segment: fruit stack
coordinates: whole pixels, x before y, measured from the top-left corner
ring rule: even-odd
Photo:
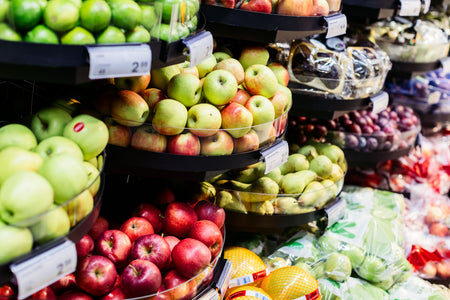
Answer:
[[[345,173],[347,169],[344,153],[339,147],[329,144],[316,143],[296,148],[295,152],[289,155],[287,161],[279,167],[265,174],[265,163],[261,162],[240,170],[232,170],[220,175],[212,180],[217,190],[216,203],[223,208],[246,214],[253,213],[264,215],[281,214],[299,214],[313,211],[322,207],[331,200],[336,198],[343,186]]]
[[[33,245],[39,245],[64,235],[92,211],[95,197],[100,187],[100,173],[103,163],[103,151],[107,144],[108,134],[106,125],[101,121],[89,115],[81,114],[73,117],[66,111],[57,107],[45,107],[33,115],[30,128],[18,123],[11,123],[0,128],[0,162],[2,166],[0,174],[0,264],[4,264],[32,250]]]
[[[289,79],[286,69],[281,64],[269,63],[269,51],[263,47],[249,47],[242,50],[237,60],[224,52],[215,52],[196,66],[190,68],[188,62],[153,70],[149,76],[116,79],[114,83],[106,85],[92,101],[93,105],[105,118],[110,130],[110,144],[155,152],[164,152],[183,155],[226,155],[251,151],[271,143],[284,133],[288,113],[292,100],[290,90],[286,87]]]
[[[168,42],[175,41],[190,34],[197,29],[197,13],[199,9],[199,3],[193,0],[173,1],[153,1],[115,0],[90,0],[86,1],[76,0],[1,0],[0,5],[0,40],[21,41],[38,43],[83,45],[84,44],[141,43],[148,43],[151,39],[164,40]]]

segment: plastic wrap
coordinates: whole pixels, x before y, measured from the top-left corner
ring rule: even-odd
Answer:
[[[346,282],[340,283],[328,278],[323,278],[318,280],[319,282],[320,292],[323,300],[336,300],[340,299],[351,300],[358,300],[362,299],[369,300],[389,300],[391,299],[388,293],[382,289],[375,286],[366,281],[359,278],[350,277]]]
[[[413,300],[417,299],[430,300],[442,300],[449,299],[441,291],[440,289],[432,285],[431,283],[416,276],[412,275],[407,279],[403,282],[397,284],[392,287],[389,291],[390,299],[395,300]]]

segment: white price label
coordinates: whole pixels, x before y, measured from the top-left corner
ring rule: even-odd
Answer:
[[[38,255],[19,263],[10,265],[10,269],[17,279],[18,291],[18,298],[23,299],[56,281],[66,275],[75,271],[77,263],[77,256],[75,244],[69,240],[65,240],[64,242]]]
[[[89,61],[90,65],[89,74],[89,79],[102,79],[116,77],[127,77],[145,75],[150,73],[152,55],[150,47],[148,44],[141,44],[137,45],[87,46],[87,50],[89,54]]]
[[[183,40],[183,42],[189,51],[189,55],[190,67],[196,66],[198,64],[203,60],[211,55],[213,51],[213,39],[212,34],[208,31],[204,31],[196,35]]]
[[[264,158],[266,166],[265,167],[265,174],[269,173],[270,172],[276,168],[280,166],[285,162],[287,161],[289,154],[289,147],[287,142],[283,140],[279,143],[273,146],[266,150],[261,153]]]
[[[441,58],[440,61],[441,66],[442,70],[443,73],[446,74],[450,73],[450,57],[443,57],[445,58]]]
[[[343,14],[340,14],[332,16],[328,17],[324,17],[327,24],[327,31],[326,38],[331,38],[337,36],[342,35],[346,33],[347,25],[347,17]]]
[[[423,13],[427,13],[429,11],[431,3],[431,0],[422,0],[424,1],[423,3],[424,7],[423,9]]]
[[[432,93],[431,93],[428,98],[427,102],[431,105],[431,104],[435,104],[439,102],[441,97],[441,92],[437,91],[436,91]]]
[[[400,9],[398,15],[401,16],[419,16],[421,10],[421,6],[422,4],[421,0],[400,0]]]
[[[216,287],[218,291],[221,296],[221,299],[225,299],[225,295],[228,288],[231,277],[232,268],[232,264],[230,260],[224,259],[224,264],[221,275],[218,280]]]
[[[370,98],[370,99],[372,103],[372,112],[376,113],[376,114],[386,109],[389,103],[389,96],[387,92],[382,92],[378,94]]]
[[[327,228],[331,227],[331,226],[344,217],[346,206],[346,202],[344,199],[340,198],[340,199],[330,207],[326,208],[325,211],[327,215],[328,221]]]

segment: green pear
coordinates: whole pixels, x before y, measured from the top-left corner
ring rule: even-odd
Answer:
[[[315,172],[308,170],[304,170],[293,173],[289,173],[283,176],[280,182],[280,189],[283,194],[298,194],[302,193],[306,186],[311,182],[316,179],[317,175]]]
[[[29,227],[33,236],[34,241],[39,244],[42,244],[52,240],[58,237],[66,235],[70,229],[70,222],[69,217],[67,213],[62,207],[58,207],[54,205],[49,211],[40,218],[38,222]]]
[[[360,266],[364,259],[365,255],[364,251],[359,247],[355,245],[348,244],[344,244],[339,252],[346,256],[350,259],[352,266],[353,270],[354,269],[358,268]]]
[[[351,274],[352,269],[352,265],[350,260],[347,256],[337,252],[332,252],[326,259],[324,268],[325,270],[325,274],[331,279],[338,282],[342,282],[346,281]]]
[[[299,206],[297,199],[296,199],[292,197],[280,197],[276,198],[273,205],[274,205],[278,214],[300,214],[305,212],[305,210]]]
[[[33,238],[31,233],[28,228],[24,228],[12,226],[2,224],[0,227],[0,266],[10,261],[15,258],[27,253],[32,250],[33,242]]]
[[[245,207],[242,202],[229,192],[227,191],[219,191],[216,196],[216,204],[221,207],[227,210],[236,211],[242,213],[247,214],[247,211]]]
[[[223,179],[221,180],[216,181],[215,185],[219,188],[232,190],[237,191],[245,191],[249,188],[251,184],[247,183],[244,183],[234,180]]]
[[[0,187],[7,178],[16,173],[25,170],[37,172],[43,162],[43,158],[38,154],[28,150],[26,150],[16,146],[9,146],[0,150],[0,165],[2,166],[0,172]]]
[[[250,183],[265,175],[264,174],[266,165],[264,165],[266,164],[261,162],[250,167],[242,170],[239,170],[233,179],[240,182],[246,183]]]
[[[175,65],[172,65],[157,69],[152,69],[151,72],[151,77],[150,86],[153,87],[166,91],[169,82],[172,77],[180,73],[180,69],[179,66]]]
[[[327,156],[332,162],[338,164],[344,172],[347,170],[347,166],[346,162],[345,155],[342,149],[337,146],[333,144],[324,144],[318,143],[315,146],[319,154]]]
[[[326,193],[325,188],[320,182],[316,181],[312,181],[306,186],[298,200],[300,206],[315,206],[316,202],[321,199],[324,195]]]
[[[303,155],[310,161],[314,158],[319,155],[316,149],[313,145],[305,145],[301,147],[297,151],[297,153],[299,153]]]
[[[301,148],[298,144],[294,143],[290,143],[289,146],[289,152],[290,154],[297,153],[297,151]]]
[[[279,191],[279,186],[276,182],[271,179],[264,176],[259,178],[251,184],[245,189],[245,193],[240,193],[241,200],[245,202],[259,202],[268,201],[276,198]]]
[[[309,162],[308,161],[304,155],[298,153],[294,153],[294,154],[289,155],[287,161],[280,166],[281,174],[283,175],[303,170],[308,170],[309,166]]]
[[[269,178],[270,178],[278,184],[279,184],[283,176],[279,167],[277,167],[270,172],[264,175]]]
[[[322,198],[318,201],[317,206],[317,207],[321,207],[325,204],[330,200],[336,198],[338,191],[338,187],[332,180],[326,179],[319,182],[324,186],[325,190],[325,193]]]
[[[273,215],[274,213],[274,209],[273,204],[269,201],[264,201],[262,202],[248,202],[244,203],[245,207],[246,207],[247,211],[259,214],[266,215]]]
[[[327,179],[329,179],[333,181],[334,182],[336,182],[340,180],[344,177],[344,172],[338,164],[333,163],[332,165],[332,169],[331,173]]]
[[[312,159],[309,165],[309,170],[314,171],[317,175],[319,177],[324,179],[329,177],[331,175],[333,162],[326,156],[324,155],[318,155],[318,156]]]

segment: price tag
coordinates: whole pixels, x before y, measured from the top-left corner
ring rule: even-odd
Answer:
[[[442,70],[443,73],[446,74],[450,73],[450,57],[443,57],[445,58],[441,58],[440,61],[441,66]]]
[[[224,259],[224,265],[220,276],[217,282],[216,287],[221,297],[221,299],[225,299],[225,295],[228,288],[229,284],[231,278],[232,264],[230,260]]]
[[[261,153],[264,158],[266,166],[265,169],[265,174],[267,174],[287,161],[289,154],[289,147],[287,142],[283,140],[279,143],[273,146],[266,150]]]
[[[327,24],[327,31],[326,38],[331,38],[337,36],[342,35],[346,33],[347,25],[347,17],[343,14],[340,14],[332,16],[328,17],[324,17]]]
[[[77,255],[75,245],[71,240],[65,240],[64,242],[51,249],[31,258],[19,263],[10,265],[10,269],[17,279],[18,291],[18,298],[21,299],[25,298],[54,282],[64,276],[75,271],[77,262]]]
[[[201,296],[198,298],[195,299],[199,300],[218,300],[222,299],[219,294],[218,291],[211,288],[205,292],[203,292]]]
[[[431,105],[431,104],[435,104],[439,102],[441,97],[441,92],[437,91],[436,91],[432,93],[431,93],[428,98],[427,102]]]
[[[387,92],[382,92],[378,94],[370,98],[370,99],[372,103],[372,111],[377,114],[378,113],[386,109],[388,105],[389,101],[389,96]]]
[[[203,32],[183,40],[183,42],[189,51],[189,55],[190,67],[196,66],[198,64],[203,60],[211,55],[213,51],[213,39],[212,34],[208,31],[203,31]]]
[[[327,228],[331,227],[331,226],[344,217],[346,206],[346,202],[344,199],[340,198],[332,206],[325,209],[325,211],[327,215],[328,221]]]
[[[400,9],[398,15],[401,16],[419,16],[421,8],[422,3],[421,0],[400,0]]]
[[[423,6],[424,4],[423,13],[427,13],[429,11],[431,3],[431,0],[423,0]]]
[[[87,46],[87,50],[89,54],[89,61],[90,65],[89,74],[89,79],[102,79],[116,77],[127,77],[145,75],[150,73],[152,53],[149,44],[139,44],[140,45],[94,46]]]

